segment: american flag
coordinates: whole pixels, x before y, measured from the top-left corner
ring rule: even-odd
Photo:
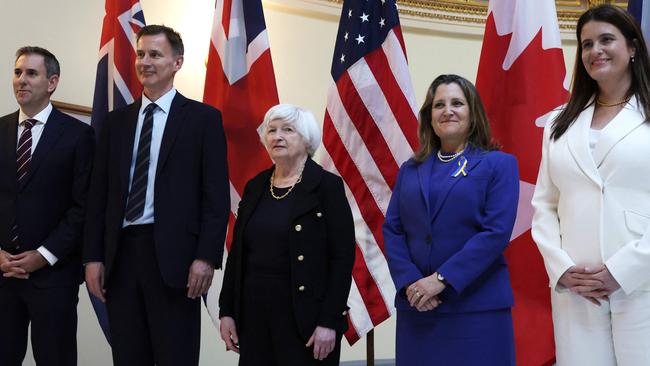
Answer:
[[[350,330],[346,333],[347,340],[352,344],[394,313],[395,290],[384,254],[384,246],[381,228],[399,167],[402,163],[410,158],[417,146],[417,112],[395,0],[346,0],[343,4],[331,70],[333,82],[329,90],[323,129],[324,150],[321,161],[324,167],[342,176],[346,186],[346,193],[354,215],[357,245],[352,287],[348,301]]]
[[[232,226],[246,181],[271,165],[271,161],[259,137],[258,130],[268,109],[278,103],[278,98],[272,62],[261,0],[217,0],[215,9],[208,60],[203,102],[213,106],[222,112],[223,124],[227,141],[230,185],[231,209],[227,243],[231,242]],[[218,298],[222,279],[217,277],[223,274],[217,270],[206,300],[207,308],[216,326],[218,319]]]
[[[133,102],[141,93],[142,87],[136,76],[134,67],[136,43],[136,34],[145,24],[144,15],[139,0],[106,0],[98,62],[91,120],[91,124],[98,133],[101,129],[101,125],[107,113],[117,108],[123,107]],[[107,311],[104,303],[89,293],[90,299],[97,316],[100,325],[108,341],[110,340]]]

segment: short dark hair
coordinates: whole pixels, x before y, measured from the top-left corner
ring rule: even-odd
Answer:
[[[166,37],[172,48],[174,55],[184,55],[184,47],[182,39],[179,33],[173,29],[164,25],[155,25],[147,25],[141,28],[138,32],[136,36],[136,43],[142,36],[149,35],[153,35],[164,34]]]
[[[51,52],[44,48],[36,46],[26,46],[19,48],[16,52],[16,57],[15,62],[17,62],[20,57],[24,55],[36,54],[43,56],[46,71],[47,79],[54,75],[60,76],[60,66],[58,61],[54,55]]]
[[[583,110],[590,106],[589,101],[595,95],[594,101],[597,100],[599,89],[597,82],[589,76],[582,61],[582,43],[581,34],[583,26],[591,21],[605,22],[614,26],[625,36],[628,47],[635,47],[634,61],[629,62],[629,71],[631,75],[631,84],[629,89],[626,93],[626,98],[635,95],[640,103],[646,118],[650,118],[650,61],[643,34],[636,20],[625,10],[616,6],[608,4],[603,4],[588,10],[579,17],[576,29],[577,46],[576,55],[570,99],[566,106],[553,122],[551,140],[557,140],[567,131]]]
[[[432,111],[435,94],[438,87],[443,84],[448,85],[454,83],[458,85],[462,91],[467,101],[469,109],[469,128],[467,140],[468,144],[484,150],[498,150],[499,146],[492,140],[491,131],[486,112],[477,90],[471,82],[460,76],[452,74],[444,74],[437,77],[428,88],[425,100],[419,112],[419,123],[418,134],[420,146],[413,158],[418,162],[423,162],[436,150],[441,149],[441,140],[435,133],[432,126]]]

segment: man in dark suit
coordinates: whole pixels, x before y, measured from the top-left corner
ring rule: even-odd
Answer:
[[[28,328],[31,321],[31,338],[34,357],[38,365],[77,365],[76,341],[78,290],[82,278],[81,255],[81,234],[94,149],[94,134],[91,127],[53,108],[49,98],[58,85],[60,70],[58,60],[48,51],[39,47],[24,47],[17,50],[13,80],[13,88],[20,110],[0,118],[0,272],[0,314],[4,315],[0,336],[0,366],[20,366],[26,353]]]
[[[92,177],[85,233],[84,261],[86,282],[91,292],[107,304],[114,362],[120,365],[198,365],[200,340],[200,295],[208,291],[215,268],[221,265],[230,202],[226,160],[226,144],[219,111],[209,106],[183,97],[173,86],[174,75],[183,65],[183,45],[180,35],[170,28],[158,25],[148,25],[137,33],[136,71],[144,90],[143,97],[125,108],[109,113],[99,134],[97,153]]]

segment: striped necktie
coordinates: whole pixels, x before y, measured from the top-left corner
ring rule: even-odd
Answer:
[[[150,157],[152,130],[153,132],[153,116],[154,112],[158,106],[154,103],[150,103],[145,109],[145,116],[141,131],[137,149],[136,162],[134,170],[125,213],[125,217],[127,221],[132,222],[143,216],[146,197],[146,193],[148,182],[148,176]]]
[[[19,186],[21,185],[28,173],[32,152],[32,134],[31,130],[38,121],[34,119],[28,119],[22,122],[24,128],[19,138],[16,153],[17,157],[16,161],[17,167],[17,181]],[[16,222],[11,229],[10,237],[14,249],[19,249],[18,238],[18,227]]]
[[[28,119],[23,122],[24,129],[19,138],[17,150],[17,175],[18,183],[20,184],[26,176],[28,171],[32,153],[32,134],[31,130],[33,126],[38,122],[33,119]]]

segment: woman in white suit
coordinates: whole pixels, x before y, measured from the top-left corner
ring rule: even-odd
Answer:
[[[542,158],[533,204],[535,211],[531,233],[544,259],[550,282],[558,366],[588,365],[593,366],[629,366],[650,365],[650,126],[646,116],[650,116],[650,92],[648,51],[640,29],[633,18],[622,9],[607,4],[589,10],[580,17],[577,26],[578,48],[571,96],[568,104],[556,112],[545,129]]]

